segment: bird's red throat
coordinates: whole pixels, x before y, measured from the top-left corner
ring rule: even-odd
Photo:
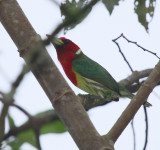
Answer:
[[[75,56],[72,52],[67,50],[63,51],[64,50],[57,50],[57,53],[58,59],[60,62],[67,76],[70,80],[75,86],[78,86],[76,75],[74,71],[72,69],[72,61],[74,60]]]

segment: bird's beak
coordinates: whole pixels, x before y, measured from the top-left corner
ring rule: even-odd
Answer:
[[[64,43],[61,39],[57,38],[54,38],[52,39],[51,40],[52,44],[56,47],[54,48],[61,47]],[[47,37],[50,38],[50,35],[46,34]]]
[[[64,44],[62,40],[58,38],[54,38],[52,41],[54,45],[58,46],[62,46]]]

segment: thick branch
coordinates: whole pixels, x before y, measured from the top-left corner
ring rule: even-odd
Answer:
[[[147,99],[149,95],[160,80],[160,60],[159,62],[154,69],[147,79],[142,85],[135,96],[134,97],[130,103],[119,118],[115,124],[105,137],[109,138],[113,143],[115,143],[117,139],[123,131],[134,116],[140,107],[145,101]]]
[[[154,69],[144,69],[146,70],[138,71],[134,71],[131,75],[124,79],[119,82],[120,84],[126,87],[130,86],[134,83],[138,82],[140,78],[141,79],[144,78],[149,76],[149,75],[152,71]]]

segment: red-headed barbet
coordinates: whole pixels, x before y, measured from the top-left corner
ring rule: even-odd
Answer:
[[[116,99],[120,97],[127,97],[131,99],[135,96],[131,93],[125,88],[118,83],[116,81],[105,68],[104,68],[99,64],[91,59],[85,55],[79,47],[75,43],[70,40],[65,38],[66,37],[62,37],[60,38],[55,38],[51,41],[55,48],[57,53],[58,59],[62,66],[67,76],[74,85],[84,91],[92,95],[98,96],[102,98],[105,98]],[[150,106],[150,105],[147,101],[145,104],[146,106]]]

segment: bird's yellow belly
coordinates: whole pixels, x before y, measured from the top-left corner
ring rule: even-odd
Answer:
[[[115,98],[119,97],[116,93],[110,90],[101,84],[90,79],[84,77],[77,73],[75,73],[76,75],[78,85],[78,89],[79,88],[84,91],[88,93],[93,95],[102,97],[103,98]]]

